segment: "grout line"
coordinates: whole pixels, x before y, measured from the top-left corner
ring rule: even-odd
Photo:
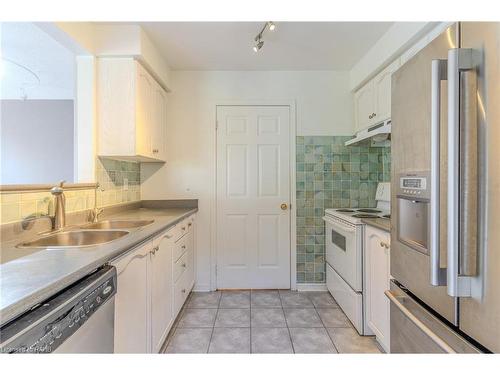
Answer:
[[[209,340],[209,344],[207,348],[207,355],[209,352],[209,350],[212,343],[212,340],[215,328],[215,323],[217,320],[219,314],[220,306],[222,298],[222,292],[220,292],[220,296],[219,298],[217,310],[215,318],[213,323],[211,335]]]
[[[327,327],[325,326],[322,318],[321,317],[321,316],[317,310],[317,308],[315,304],[313,302],[313,304],[315,311],[317,314],[326,333],[332,344],[338,355],[340,353],[331,336],[329,332]],[[321,308],[320,306],[319,308]]]
[[[286,327],[289,334],[290,341],[293,353],[294,354],[296,354],[293,342],[291,335],[290,329],[288,325],[288,323],[285,312],[284,311],[283,302],[281,298],[281,294],[279,291],[279,294],[281,306],[285,320]]]
[[[249,336],[250,344],[249,353],[252,354],[252,289],[250,289],[249,298],[250,308],[249,306],[250,312],[250,318],[249,325],[250,329]]]

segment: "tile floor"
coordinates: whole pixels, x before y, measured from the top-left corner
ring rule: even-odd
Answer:
[[[328,292],[295,292],[287,290],[241,290],[203,293],[195,292],[190,295],[165,344],[164,353],[381,353],[373,337],[365,337],[359,336],[335,301]]]

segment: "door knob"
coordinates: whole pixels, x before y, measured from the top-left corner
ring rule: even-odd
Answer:
[[[281,207],[282,210],[287,210],[288,206],[286,203],[282,203],[280,207]]]

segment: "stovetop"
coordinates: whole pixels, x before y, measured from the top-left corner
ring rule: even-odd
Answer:
[[[383,218],[390,219],[390,211],[379,208],[340,208],[338,209],[326,209],[325,212],[326,215],[334,216],[354,224],[359,224],[363,218]]]

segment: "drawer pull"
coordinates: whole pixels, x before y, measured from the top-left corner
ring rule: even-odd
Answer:
[[[381,241],[380,244],[381,247],[383,247],[387,249],[389,248],[389,244],[388,244],[385,242]]]
[[[192,225],[191,221],[189,224],[188,222],[188,227],[191,227]]]
[[[182,249],[186,249],[186,245],[182,245],[181,247]]]
[[[184,268],[186,268],[187,267],[186,263],[183,263],[182,266]]]
[[[186,293],[186,289],[182,289],[181,291],[182,293]]]
[[[170,234],[166,234],[164,237],[164,238],[171,239],[172,237],[172,235]]]
[[[184,226],[180,228],[184,231],[186,230],[186,227]]]

